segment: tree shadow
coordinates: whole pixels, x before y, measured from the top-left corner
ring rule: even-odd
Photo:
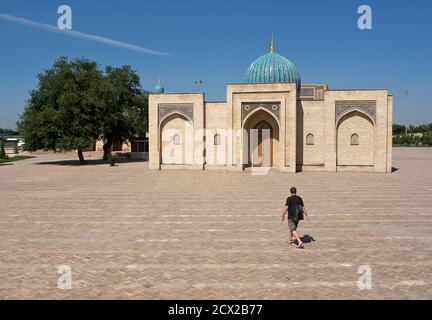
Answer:
[[[316,241],[312,236],[308,235],[304,235],[300,238],[303,243],[311,243]]]
[[[74,160],[61,160],[45,161],[34,163],[37,165],[49,165],[70,166],[87,166],[106,165],[110,165],[109,161],[106,161],[102,159],[93,159],[85,160],[85,162],[84,163],[80,163],[78,159]],[[128,163],[143,162],[147,162],[147,160],[133,159],[128,158],[124,157],[120,157],[115,159],[115,165]]]
[[[0,166],[8,166],[13,165],[13,163],[7,162],[3,163],[0,163]]]

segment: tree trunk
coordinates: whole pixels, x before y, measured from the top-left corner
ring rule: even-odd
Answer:
[[[84,164],[85,162],[82,149],[78,149],[78,156],[80,164]]]
[[[103,145],[103,149],[104,153],[103,156],[103,160],[106,161],[108,160],[108,157],[111,151],[111,149],[113,142],[112,138],[107,138],[105,144]]]

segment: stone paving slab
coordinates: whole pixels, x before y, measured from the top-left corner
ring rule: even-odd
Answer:
[[[147,162],[120,163],[116,168],[91,162],[85,166],[74,165],[75,155],[42,153],[35,158],[0,167],[0,299],[299,299],[330,299],[432,299],[432,148],[394,148],[394,165],[398,170],[391,174],[361,173],[307,173],[293,174],[272,172],[264,176],[254,176],[249,173],[214,171],[149,171]],[[309,240],[304,251],[287,245],[287,224],[280,224],[280,213],[289,189],[296,185],[312,217],[311,221],[301,223],[300,232]],[[72,290],[62,290],[57,287],[59,265],[71,266],[72,274]],[[372,274],[372,289],[363,291],[358,288],[358,268],[363,265],[371,266]]]

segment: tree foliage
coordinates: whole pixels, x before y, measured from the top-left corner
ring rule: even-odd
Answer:
[[[405,133],[406,131],[406,126],[397,124],[393,124],[393,135],[400,135]]]
[[[0,128],[0,134],[3,133],[16,133],[16,131],[9,129],[4,128]]]
[[[95,62],[83,59],[78,59],[71,61],[64,57],[55,62],[52,68],[38,75],[39,84],[37,88],[31,92],[28,104],[19,122],[19,130],[25,141],[25,150],[32,151],[40,150],[69,151],[78,150],[80,161],[83,162],[82,150],[89,146],[91,138],[99,136],[94,120],[102,103],[99,94],[99,89],[102,79],[102,75]]]
[[[393,125],[393,144],[401,146],[432,146],[432,123],[430,124],[421,125],[417,126],[409,125],[408,127],[401,125],[396,125],[398,124]]]
[[[135,135],[144,134],[147,130],[147,122],[148,98],[147,93],[143,92],[140,87],[140,79],[136,72],[132,70],[130,66],[124,66],[119,68],[107,67],[105,71],[105,75],[102,87],[102,95],[104,102],[101,112],[101,117],[99,120],[101,138],[105,141],[104,148],[104,159],[106,159],[114,141],[123,141],[132,139]]]
[[[6,159],[7,157],[4,146],[4,143],[1,139],[0,142],[0,159]]]
[[[120,68],[107,67],[104,73],[99,69],[96,62],[85,59],[68,60],[65,56],[56,61],[50,69],[38,75],[39,84],[36,89],[31,92],[30,98],[18,124],[19,130],[25,141],[25,149],[29,151],[43,150],[66,151],[77,150],[80,162],[84,162],[82,151],[90,146],[92,139],[103,139],[107,141],[110,150],[113,140],[124,141],[147,129],[147,95],[141,90],[139,76],[128,65]]]

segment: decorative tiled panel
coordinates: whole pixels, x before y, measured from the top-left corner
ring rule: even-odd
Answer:
[[[326,89],[326,87],[321,85],[305,85],[300,88],[300,94],[299,98],[301,99],[310,100],[323,100],[324,98],[324,92]]]
[[[246,117],[255,110],[259,108],[263,108],[267,110],[276,116],[277,119],[280,119],[280,112],[281,106],[280,102],[270,102],[266,103],[242,103],[241,109],[242,121],[243,122]]]
[[[336,122],[343,116],[351,111],[356,110],[363,112],[370,116],[374,121],[375,123],[376,119],[376,101],[364,102],[350,102],[338,101],[340,102],[336,102]]]
[[[315,88],[303,88],[303,86],[300,90],[300,96],[303,97],[312,97],[312,99],[315,95]]]
[[[324,100],[324,89],[325,91],[324,87],[317,87],[315,90],[315,100]]]
[[[167,104],[165,105],[159,105],[158,108],[158,120],[159,124],[168,114],[174,113],[178,113],[184,116],[191,121],[193,121],[193,105],[191,104]]]

